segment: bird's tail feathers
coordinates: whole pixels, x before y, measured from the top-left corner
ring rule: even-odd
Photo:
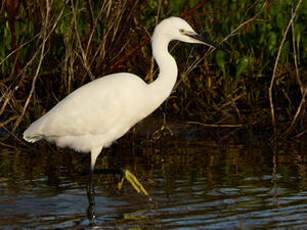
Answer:
[[[33,143],[40,140],[41,139],[43,138],[40,136],[28,136],[24,134],[23,136],[24,137],[22,138],[28,142]]]
[[[30,126],[29,128],[24,131],[23,135],[23,139],[27,141],[28,142],[34,143],[35,142],[43,138],[42,137],[42,136],[38,134],[37,133],[34,129],[33,131],[33,126]]]

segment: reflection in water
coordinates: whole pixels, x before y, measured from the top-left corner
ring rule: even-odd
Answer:
[[[189,137],[189,141],[171,138],[153,143],[149,141],[134,145],[135,151],[131,151],[124,142],[116,152],[106,153],[106,158],[99,158],[96,168],[116,168],[129,167],[137,176],[149,191],[153,202],[135,192],[131,186],[124,186],[123,192],[116,189],[121,177],[118,173],[98,173],[92,176],[80,173],[87,170],[88,163],[84,163],[85,156],[65,150],[54,150],[47,145],[41,144],[38,149],[0,149],[0,228],[9,229],[32,228],[39,229],[104,227],[108,229],[194,229],[307,229],[307,149],[306,142],[294,143],[278,143],[274,146],[259,142],[248,144],[216,144]]]

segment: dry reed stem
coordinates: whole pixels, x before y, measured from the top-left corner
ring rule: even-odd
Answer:
[[[307,129],[304,130],[295,136],[295,138],[299,138],[307,133]]]
[[[24,106],[21,114],[18,118],[14,125],[13,130],[12,128],[12,133],[14,133],[14,132],[19,125],[23,117],[28,106],[35,89],[35,85],[37,78],[39,75],[40,70],[45,54],[45,46],[47,39],[47,31],[49,18],[49,14],[51,10],[51,8],[49,4],[49,0],[47,0],[46,3],[46,15],[45,22],[44,22],[42,30],[43,30],[43,42],[41,48],[41,53],[39,63],[34,77],[32,83],[31,89],[27,99]]]
[[[9,101],[10,101],[13,94],[11,90],[8,90],[8,92],[3,93],[3,95],[0,100],[1,103],[3,99],[4,101],[0,110],[0,116],[1,116],[5,109]]]
[[[26,45],[30,43],[36,39],[38,37],[42,35],[42,31],[41,31],[30,39],[29,41],[22,44],[5,57],[3,61],[0,64],[0,65],[12,55],[16,52],[18,51]],[[22,69],[20,73],[19,73],[17,77],[18,77],[21,75],[22,75],[21,80],[20,78],[19,82],[23,81],[25,74],[26,69],[30,66],[35,59],[38,53],[38,51],[37,51]],[[53,27],[47,36],[46,40],[47,39],[49,38],[51,34],[54,30],[58,22],[62,16],[64,12],[65,5],[61,10],[61,11]],[[7,91],[10,91],[6,94],[11,94],[10,97],[12,97],[12,92],[18,90],[18,86],[21,84],[17,84],[13,90],[9,89],[9,87]],[[4,110],[7,104],[7,102],[1,109],[1,111]],[[65,6],[68,3],[66,1]],[[40,50],[41,46],[41,44],[39,48]],[[0,114],[2,114],[1,112]]]
[[[284,33],[281,43],[279,47],[278,53],[275,62],[272,77],[269,89],[269,97],[271,113],[272,121],[274,136],[277,136],[277,131],[275,114],[273,98],[272,97],[272,91],[274,83],[275,77],[276,79],[276,74],[277,68],[281,53],[283,47],[290,27],[293,22],[298,10],[302,0],[299,0],[299,1],[295,9],[294,13],[293,13],[289,22]]]
[[[5,102],[2,107],[1,110],[0,116],[2,114],[6,107],[9,103],[7,102],[11,101],[12,98],[14,93],[13,92],[19,89],[18,88],[19,83],[14,89],[10,89],[10,88],[7,89],[7,93],[5,93],[9,96],[7,96]],[[20,73],[21,74],[23,73],[24,76],[25,71],[28,67],[33,61],[37,55],[39,51],[36,51],[34,55],[32,57],[27,63]],[[23,79],[23,77],[21,77],[20,81],[24,80]],[[40,32],[38,35],[39,35],[42,33]],[[11,118],[7,119],[11,121],[13,121],[9,119]],[[41,47],[40,45],[39,49]]]
[[[39,48],[40,50],[41,48],[41,44],[38,49],[38,51],[35,52],[31,58],[22,69],[20,73],[21,75],[20,81],[23,81],[24,77],[25,79],[26,74],[25,74],[27,69],[32,63],[35,59],[39,52]],[[40,32],[39,34],[41,34]],[[17,85],[16,87],[18,87]]]
[[[108,2],[106,1],[104,1],[102,6],[101,7],[101,8],[97,16],[94,21],[94,18],[92,10],[91,1],[89,0],[91,12],[92,19],[94,22],[92,30],[87,44],[85,55],[88,55],[89,53],[90,46],[95,33],[98,22],[98,21],[101,17],[102,13],[104,12],[105,8],[104,8],[106,3]]]
[[[65,7],[68,2],[68,0],[67,0],[55,22],[52,28],[48,34],[47,33],[48,24],[47,24],[49,16],[49,11],[50,13],[51,8],[49,5],[49,1],[47,1],[46,14],[45,22],[44,27],[41,32],[36,35],[29,41],[23,44],[19,47],[16,50],[20,49],[25,45],[29,43],[35,39],[33,38],[39,37],[37,36],[43,35],[43,42],[40,46],[39,48],[42,51],[46,48],[44,48],[46,42],[49,38],[52,33],[55,29],[57,24],[62,16],[64,12]],[[36,73],[32,81],[32,84],[30,92],[27,98],[21,114],[18,118],[13,127],[12,132],[13,133],[19,125],[23,118],[30,101],[35,89],[35,83],[39,73],[42,60],[44,56],[42,52],[41,55],[38,68],[37,69]],[[21,72],[24,76],[25,71],[28,67],[34,60],[39,52],[39,50],[38,50],[27,63]],[[6,104],[1,108],[1,111],[5,109],[5,108],[8,103],[4,103]],[[3,123],[7,123],[7,121],[12,121],[12,119],[9,119]],[[20,80],[21,81],[23,80],[23,76]],[[14,88],[15,91],[19,88]],[[14,50],[14,51],[12,53],[16,51]]]
[[[95,53],[92,59],[92,61],[91,66],[94,61],[99,53],[100,53],[100,57],[102,60],[102,62],[105,58],[105,48],[108,35],[111,31],[112,28],[114,24],[114,22],[113,20],[109,20],[113,23],[111,24],[110,24],[103,29],[103,36],[100,42],[100,44]],[[106,9],[105,10],[106,12],[104,17],[109,19],[111,12],[112,5],[112,1],[108,1],[108,5],[106,5]]]
[[[110,48],[108,47],[107,46],[107,42],[114,42],[116,37],[121,35],[119,30],[120,26],[122,23],[122,19],[126,9],[127,0],[120,3],[116,1],[112,6],[112,1],[110,0],[102,7],[105,7],[101,10],[105,12],[104,17],[105,22],[106,22],[102,32],[103,36],[101,39],[99,47],[97,48],[95,53],[91,59],[90,68],[94,62],[95,61],[97,61],[96,57],[97,57],[99,53],[99,61],[96,63],[102,63],[104,60],[107,53],[106,48]],[[126,42],[117,53],[118,54],[114,55],[110,61],[110,63],[120,55],[124,50],[128,43],[129,42]],[[108,68],[110,69],[108,70],[113,70],[117,65],[117,63],[116,63]],[[132,9],[130,13],[127,17],[127,18],[131,17],[133,11]],[[136,5],[138,1],[135,1],[134,6]]]
[[[115,24],[114,30],[113,32],[112,41],[114,41],[115,40],[118,33],[117,33],[120,27],[121,21],[122,23],[123,14],[124,14],[127,3],[127,0],[123,1],[125,2],[121,2],[121,4],[117,3],[116,7],[120,7],[120,10],[119,10],[114,11],[118,14],[116,14],[116,19],[118,20],[114,20]]]
[[[15,54],[15,53],[19,51],[25,46],[33,41],[42,34],[40,33],[37,34],[32,38],[28,41],[22,44],[17,48],[9,53],[0,63],[0,66],[11,56]]]
[[[96,79],[95,78],[91,71],[89,66],[88,63],[87,56],[83,48],[80,36],[78,31],[77,20],[75,9],[74,2],[74,0],[71,0],[71,7],[73,15],[74,22],[74,26],[77,39],[82,58],[82,63],[89,75],[91,79],[92,80]]]
[[[43,35],[43,41],[38,50],[33,56],[23,69],[22,73],[24,74],[29,65],[34,61],[34,60],[41,49],[41,54],[38,66],[36,70],[36,74],[33,78],[30,92],[27,98],[21,114],[16,121],[12,130],[12,134],[14,132],[21,122],[27,109],[35,90],[35,84],[38,77],[45,54],[45,46],[46,42],[49,38],[49,37],[53,32],[56,27],[58,22],[63,15],[64,9],[67,4],[70,0],[67,0],[64,7],[63,7],[52,28],[49,33],[47,33],[50,22],[48,21],[50,17],[49,16],[51,8],[52,2],[47,1],[47,10],[44,27],[40,33],[36,35],[29,41],[23,44],[17,49],[10,53],[1,63],[2,64],[6,60],[12,55],[19,50],[24,46],[32,41],[37,37]],[[82,56],[83,64],[88,71],[91,76],[94,77],[89,70],[89,67],[87,63],[88,48],[86,53],[85,53],[81,43],[81,39],[77,30],[76,13],[73,6],[72,10],[74,18],[74,24],[77,36],[79,47],[81,51]],[[10,97],[6,98],[6,103],[0,108],[3,112],[9,101]],[[13,117],[0,124],[6,124],[17,118]],[[95,23],[96,25],[99,18],[99,14]],[[121,12],[120,17],[123,17],[123,12]],[[88,40],[88,46],[91,42],[91,40]],[[115,22],[113,20],[112,25],[115,25]],[[107,32],[111,32],[110,28]],[[114,31],[113,38],[116,33]],[[95,28],[95,24],[93,30],[93,32]],[[109,1],[109,3],[111,2],[113,1]],[[100,15],[101,17],[101,12]]]
[[[18,115],[17,115],[10,117],[10,118],[3,122],[0,122],[0,127],[2,127],[6,125],[12,121],[18,118]]]
[[[37,38],[41,36],[42,32],[39,32],[39,33],[35,35],[28,41],[22,44],[17,48],[10,53],[0,62],[0,66],[11,56],[22,49],[24,46],[32,42]],[[66,0],[65,5],[62,9],[58,17],[55,22],[51,31],[47,36],[47,40],[50,37],[51,33],[52,32],[53,32],[58,22],[62,16],[64,12],[64,11],[66,4],[67,6],[68,0]]]
[[[69,28],[67,31],[64,36],[63,43],[64,41],[65,53],[63,65],[61,72],[61,74],[63,81],[63,85],[67,94],[71,92],[72,88],[70,87],[72,86],[71,82],[74,76],[73,65],[75,60],[75,56],[73,54],[73,48],[74,40],[72,36],[72,26],[71,24]],[[66,76],[67,74],[67,78]]]
[[[303,106],[305,103],[305,99],[307,92],[307,88],[304,89],[304,90],[300,104],[298,108],[290,125],[288,128],[284,133],[285,136],[289,135],[290,133],[293,129],[296,122],[301,111]]]
[[[42,35],[42,32],[40,32],[34,36],[28,41],[22,44],[17,48],[10,53],[0,62],[0,66],[11,56],[20,50],[25,46],[30,43],[34,41],[34,40]],[[54,30],[58,22],[62,16],[64,12],[65,7],[68,2],[68,0],[66,0],[65,5],[62,9],[56,21],[53,26],[53,27],[50,32],[47,36],[47,40],[49,38],[51,34]],[[33,56],[29,62],[28,62],[21,72],[20,74],[24,73],[24,71],[23,70],[28,69],[25,67],[27,67],[31,64],[34,59],[34,57]],[[41,47],[40,45],[39,50]],[[34,53],[37,54],[37,53],[38,52]],[[19,74],[18,76],[20,76]]]
[[[189,121],[185,123],[188,125],[198,125],[206,127],[223,128],[241,128],[245,126],[242,124],[209,124],[196,121]]]
[[[301,93],[303,96],[304,91],[304,87],[300,78],[298,67],[297,58],[296,47],[295,42],[296,44],[295,34],[294,23],[291,24],[292,35],[292,39],[293,53],[295,68],[296,72],[296,76],[297,82],[300,88]],[[292,10],[292,17],[293,15],[293,8]]]

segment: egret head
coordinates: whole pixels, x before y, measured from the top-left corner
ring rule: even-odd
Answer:
[[[202,44],[210,46],[217,48],[217,45],[210,41],[203,38],[202,36],[195,32],[193,28],[184,20],[178,17],[171,17],[166,19],[165,19],[158,24],[155,30],[155,34],[159,34],[165,36],[167,39],[172,40],[176,40],[189,43],[195,43]]]

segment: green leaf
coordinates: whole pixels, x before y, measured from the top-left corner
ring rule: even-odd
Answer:
[[[244,56],[236,61],[236,73],[235,78],[234,87],[236,86],[240,79],[241,74],[246,73],[248,72],[249,68],[249,67],[252,63],[253,62],[253,58],[249,56]]]
[[[274,55],[274,52],[277,48],[277,37],[276,33],[273,32],[269,32],[268,37],[268,50],[271,51],[271,55]]]
[[[217,65],[219,66],[223,73],[223,76],[227,75],[226,74],[225,64],[226,62],[226,53],[224,51],[218,50],[217,51],[215,57]]]

